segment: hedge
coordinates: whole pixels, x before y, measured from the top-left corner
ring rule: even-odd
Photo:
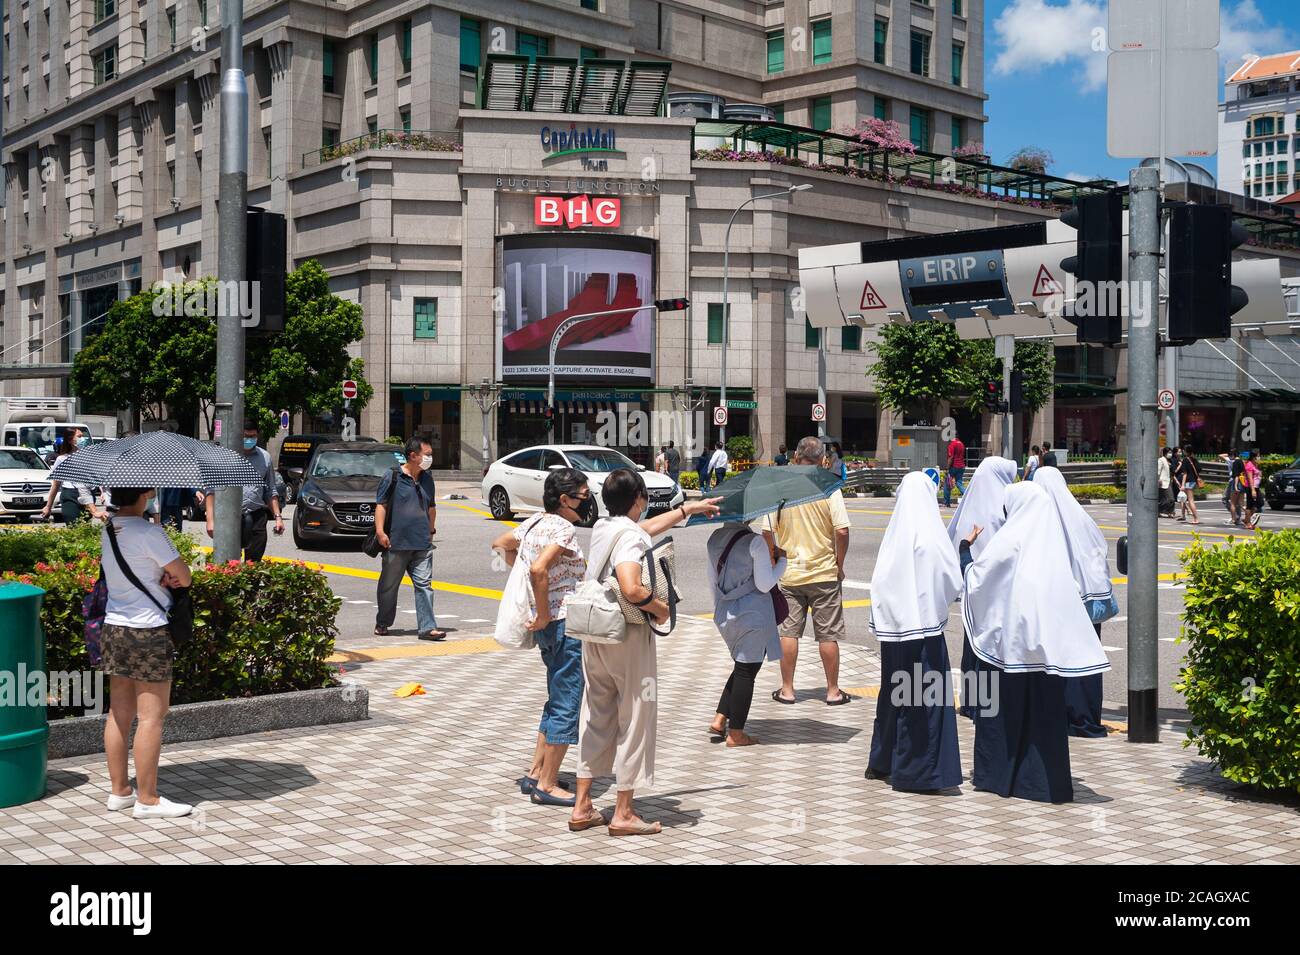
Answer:
[[[1180,556],[1188,572],[1182,638],[1188,645],[1187,659],[1175,688],[1183,694],[1192,720],[1185,743],[1214,761],[1225,778],[1261,789],[1300,793],[1300,617],[1300,531],[1260,532],[1251,543],[1208,546],[1197,540]]]
[[[40,563],[50,564],[72,562],[85,558],[99,559],[102,525],[86,520],[70,525],[51,525],[19,526],[0,529],[0,572],[29,573]],[[196,563],[200,553],[194,539],[188,535],[168,528],[168,533],[179,554],[190,564]]]
[[[679,473],[679,484],[683,490],[699,490],[699,476],[697,471],[684,471]],[[726,474],[726,478],[729,479],[741,472],[729,470]]]
[[[341,602],[332,592],[324,575],[297,562],[233,562],[194,570],[192,591],[195,617],[195,638],[178,649],[171,693],[172,703],[208,701],[335,686],[337,669],[325,660],[334,653],[335,621]],[[30,573],[5,572],[0,579],[22,581],[46,590],[40,617],[45,635],[48,672],[80,672],[92,669],[85,644],[81,603],[99,575],[98,559],[87,556],[72,561],[37,565]],[[80,715],[79,710],[50,706],[50,718]]]

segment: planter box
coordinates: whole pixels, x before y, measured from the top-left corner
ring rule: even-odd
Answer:
[[[163,743],[182,743],[284,729],[368,720],[368,691],[358,684],[350,683],[342,686],[253,697],[176,705],[170,708],[164,724]],[[103,753],[104,714],[51,721],[48,748],[49,760]]]

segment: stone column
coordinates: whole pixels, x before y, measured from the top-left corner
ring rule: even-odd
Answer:
[[[130,104],[118,109],[118,159],[113,178],[116,186],[117,200],[117,213],[122,215],[127,222],[139,220],[143,215],[143,187],[141,175],[142,133],[135,107]]]
[[[216,274],[217,264],[218,230],[216,202],[219,194],[220,174],[220,75],[215,68],[197,75],[196,81],[202,130],[202,144],[199,184],[201,203],[200,273]]]
[[[496,316],[492,310],[496,280],[494,256],[470,256],[468,249],[494,249],[495,209],[496,196],[490,188],[473,187],[467,189],[463,215],[462,278],[462,382],[476,382],[485,377],[496,381]],[[463,395],[461,402],[461,468],[472,469],[482,466],[481,435],[481,412],[473,399]],[[497,443],[496,420],[494,416],[489,429],[490,448],[495,457]]]

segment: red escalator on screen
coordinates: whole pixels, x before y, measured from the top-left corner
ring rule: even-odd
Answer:
[[[565,308],[513,332],[502,340],[506,351],[527,351],[547,348],[556,328],[571,316],[622,308],[630,310],[582,322],[566,333],[561,342],[561,347],[586,342],[615,333],[629,326],[642,302],[638,293],[635,275],[623,273],[618,274],[613,303],[609,301],[609,274],[599,273],[592,275]]]

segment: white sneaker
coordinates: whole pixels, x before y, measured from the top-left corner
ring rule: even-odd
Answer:
[[[158,804],[148,805],[136,801],[132,815],[136,819],[177,818],[189,815],[194,808],[188,804],[174,802],[160,796]]]
[[[137,798],[134,790],[129,796],[120,796],[110,793],[106,803],[106,808],[110,811],[120,811],[131,808],[136,804]]]

